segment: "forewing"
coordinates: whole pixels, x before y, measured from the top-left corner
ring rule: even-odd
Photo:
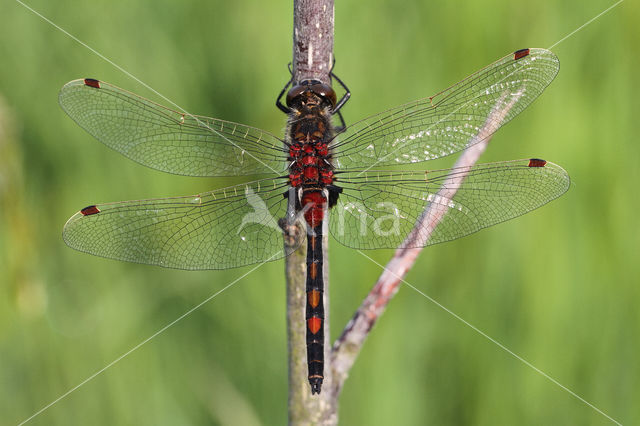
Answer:
[[[269,133],[259,129],[231,122],[174,111],[107,83],[90,79],[72,81],[63,86],[59,95],[59,102],[64,111],[84,129],[101,142],[131,159],[146,166],[173,174],[196,176],[228,176],[273,173],[280,174],[285,168],[286,153],[281,140]]]
[[[64,241],[72,248],[95,255],[114,259],[180,269],[198,270],[203,269],[224,269],[277,259],[284,256],[282,232],[277,223],[287,212],[287,200],[283,195],[287,189],[286,181],[266,179],[193,196],[121,202],[91,206],[83,209],[68,220],[63,231]]]
[[[510,54],[436,95],[409,103],[372,116],[356,123],[337,136],[332,145],[334,152],[334,160],[339,169],[346,169],[414,163],[439,158],[462,150],[471,144],[484,140],[530,105],[553,80],[559,69],[559,60],[550,50],[531,48]],[[495,114],[499,111],[506,111],[506,114]]]
[[[518,160],[514,161],[476,165],[471,168],[466,167],[428,172],[351,172],[339,174],[336,183],[344,188],[330,214],[330,232],[340,243],[353,248],[368,249],[426,246],[456,239],[529,212],[562,195],[569,188],[570,180],[565,170],[555,164],[541,160]],[[425,224],[410,241],[405,240],[423,213]],[[464,176],[461,184],[458,179]]]

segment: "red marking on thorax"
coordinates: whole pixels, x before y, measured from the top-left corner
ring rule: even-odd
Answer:
[[[312,181],[316,181],[318,179],[319,175],[318,168],[316,167],[305,167],[304,170],[304,177],[308,180]]]
[[[299,173],[295,174],[290,174],[289,178],[290,182],[290,185],[293,187],[299,187],[302,183],[301,174]]]
[[[289,154],[291,158],[295,158],[295,157],[299,156],[299,153],[302,147],[301,145],[297,144],[292,144],[289,149]]]
[[[318,157],[310,155],[308,156],[303,156],[301,162],[303,166],[316,165],[318,164]]]
[[[289,158],[291,162],[289,176],[290,184],[295,187],[301,186],[321,188],[333,182],[333,167],[328,159],[330,155],[328,141],[332,134],[330,124],[330,117],[325,116],[326,112],[315,110],[304,115],[291,124],[290,132],[291,140],[289,148]]]
[[[330,170],[325,170],[327,171],[321,171],[321,182],[326,185],[328,185],[332,183],[333,181],[334,172]]]
[[[307,184],[321,187],[331,184],[334,176],[333,167],[326,159],[328,155],[328,148],[326,144],[321,144],[315,145],[306,143],[303,145],[292,145],[289,150],[290,158],[292,162],[289,175],[291,184],[293,187],[303,184]],[[315,149],[320,148],[320,151]]]

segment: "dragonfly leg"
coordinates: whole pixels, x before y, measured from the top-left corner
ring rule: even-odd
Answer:
[[[336,134],[342,133],[345,129],[346,128],[346,124],[343,117],[342,113],[339,110],[337,113],[340,121],[340,125],[339,126],[335,126],[334,130]]]
[[[349,99],[351,95],[350,91],[343,81],[338,77],[331,71],[330,76],[336,80],[343,88],[345,91],[345,93],[332,110],[332,114],[337,114],[340,121],[340,125],[335,127],[336,133],[341,133],[346,128],[346,124],[343,116],[340,110],[345,104]],[[335,58],[334,60],[334,66],[335,64]]]
[[[277,98],[276,102],[276,106],[282,111],[286,114],[288,114],[291,112],[289,108],[282,103],[281,100],[289,86],[292,84],[293,80],[293,75],[291,67],[291,63],[289,63],[288,66],[291,77],[280,92]]]
[[[345,91],[345,93],[342,98],[341,98],[333,109],[332,112],[333,114],[338,113],[340,109],[344,106],[349,99],[351,95],[350,91],[344,82],[331,71],[330,76],[336,80],[342,87]],[[342,121],[344,125],[344,120],[342,120]]]

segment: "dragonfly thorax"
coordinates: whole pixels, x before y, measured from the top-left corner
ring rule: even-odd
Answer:
[[[334,131],[332,126],[330,109],[326,107],[321,109],[316,107],[311,109],[304,106],[302,110],[292,109],[287,130],[287,140],[289,147],[289,173],[290,183],[292,187],[322,188],[333,183],[334,166],[331,162],[331,155],[329,144],[333,137]]]
[[[289,117],[286,135],[289,148],[289,172],[290,183],[293,187],[316,188],[320,189],[333,183],[333,173],[334,168],[330,160],[331,156],[329,144],[334,135],[334,129],[332,123],[332,109],[336,101],[336,95],[331,87],[317,80],[304,80],[288,91],[286,102],[289,109]]]

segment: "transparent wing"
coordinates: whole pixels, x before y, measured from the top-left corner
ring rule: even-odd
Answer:
[[[543,160],[531,159],[477,165],[471,168],[467,167],[421,172],[348,172],[339,174],[336,184],[343,188],[337,203],[330,212],[330,233],[341,243],[352,248],[367,249],[424,246],[457,239],[498,223],[514,218],[537,208],[567,192],[570,182],[568,174],[561,167]],[[406,238],[423,212],[427,206],[425,222],[431,225],[422,228],[412,243],[404,243]],[[466,175],[461,184],[455,180]]]
[[[285,179],[266,179],[193,196],[121,202],[86,207],[69,219],[63,230],[64,241],[72,248],[95,255],[114,259],[180,269],[224,269],[277,259],[284,256],[282,232],[277,223],[278,219],[284,217],[287,210],[287,199],[283,196],[288,186]]]
[[[101,142],[131,159],[146,166],[173,174],[196,176],[228,176],[273,173],[281,174],[285,167],[286,152],[282,141],[274,135],[259,129],[236,123],[174,111],[107,83],[90,79],[72,81],[63,86],[59,95],[59,102],[64,111],[84,129]]]
[[[418,100],[375,115],[354,124],[338,135],[333,144],[334,160],[338,169],[363,168],[369,166],[384,166],[420,162],[445,156],[462,150],[470,144],[479,142],[492,134],[501,126],[517,115],[536,99],[555,77],[559,69],[559,62],[556,56],[548,50],[531,48],[519,51],[504,57],[440,93],[431,97]],[[491,113],[496,110],[507,110],[507,114],[499,117]],[[477,137],[482,128],[482,137]]]

